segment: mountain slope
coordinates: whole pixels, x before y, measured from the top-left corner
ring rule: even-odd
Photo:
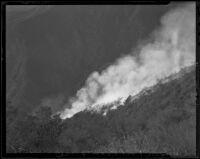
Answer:
[[[170,80],[165,83],[160,82],[155,86],[140,93],[139,97],[134,100],[127,99],[124,106],[119,106],[117,109],[110,111],[104,116],[100,113],[85,111],[78,113],[71,118],[64,120],[62,120],[57,116],[52,119],[50,110],[46,107],[40,111],[37,116],[26,116],[22,119],[16,119],[14,123],[7,127],[7,136],[8,140],[7,147],[7,152],[59,152],[66,153],[95,152],[108,153],[112,152],[117,153],[136,153],[140,152],[161,153],[167,153],[171,155],[195,155],[196,131],[195,119],[196,117],[195,110],[196,106],[195,101],[196,97],[195,86],[195,67],[190,67],[168,78]]]
[[[195,94],[195,71],[194,67],[190,67],[177,74],[167,78],[171,81],[164,83],[160,83],[153,87],[151,93],[141,93],[139,98],[131,102],[127,100],[125,106],[120,106],[117,110],[109,111],[106,116],[103,117],[98,114],[90,114],[90,112],[85,112],[79,113],[69,120],[64,121],[66,127],[70,128],[70,131],[75,132],[85,130],[88,134],[102,139],[97,141],[105,142],[102,144],[111,143],[101,148],[97,148],[97,152],[126,152],[137,153],[138,151],[147,152],[165,152],[171,154],[195,154]],[[66,132],[62,132],[61,139],[64,139],[69,133],[66,128]],[[78,137],[73,140],[79,145],[76,140],[80,141]],[[142,143],[145,137],[148,143]],[[140,142],[137,146],[133,142]],[[94,130],[98,132],[97,134],[93,132]],[[81,152],[81,148],[77,150]],[[110,141],[111,135],[113,137]],[[88,144],[87,140],[84,141]],[[72,126],[67,126],[69,124]],[[105,137],[107,135],[110,137]]]
[[[167,83],[163,84],[160,83],[153,88],[154,89],[153,93],[147,94],[143,94],[138,98],[132,102],[126,104],[125,107],[122,107],[113,112],[108,113],[108,117],[111,124],[113,119],[118,116],[118,124],[122,129],[123,138],[121,141],[118,139],[113,139],[110,145],[98,150],[98,152],[127,152],[131,153],[144,152],[160,152],[160,153],[164,152],[175,155],[186,155],[195,154],[195,142],[196,137],[195,112],[196,109],[195,104],[196,97],[195,86],[195,73],[194,68],[190,68],[191,70],[189,73],[183,74],[185,70],[183,70],[181,78],[174,79]]]

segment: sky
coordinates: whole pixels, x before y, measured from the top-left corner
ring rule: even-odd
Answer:
[[[48,105],[55,112],[64,107],[70,107],[67,103],[76,95],[78,90],[84,87],[87,79],[94,71],[101,72],[113,64],[116,60],[129,54],[134,47],[140,44],[151,42],[151,32],[161,24],[160,18],[171,9],[176,7],[176,4],[169,5],[102,5],[96,6],[92,5],[88,6],[80,5],[72,6],[68,5],[45,7],[49,9],[44,9],[44,6],[40,7],[18,8],[8,9],[6,30],[8,30],[6,37],[6,48],[8,56],[6,60],[7,74],[9,81],[7,85],[8,93],[13,95],[9,95],[14,104],[17,100],[26,110],[33,110],[42,105]],[[139,56],[137,52],[133,52],[135,57]]]

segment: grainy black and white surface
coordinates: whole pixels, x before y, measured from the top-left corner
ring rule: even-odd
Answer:
[[[195,156],[196,150],[196,79],[195,73],[196,41],[195,2],[187,3],[179,3],[173,2],[166,5],[32,5],[6,5],[6,153],[165,153],[170,155],[189,156]]]

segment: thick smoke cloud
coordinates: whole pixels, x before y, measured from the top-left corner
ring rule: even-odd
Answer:
[[[63,119],[72,117],[75,114],[84,110],[99,110],[103,104],[107,104],[115,101],[119,99],[123,102],[129,95],[135,95],[145,88],[156,84],[158,80],[178,71],[182,68],[194,64],[195,60],[195,12],[195,4],[188,4],[172,10],[165,14],[161,19],[161,26],[152,33],[153,41],[145,44],[140,45],[128,55],[118,59],[110,66],[101,72],[93,72],[86,81],[85,86],[78,90],[76,96],[73,98],[64,106],[66,109],[59,116]],[[71,108],[67,108],[69,105],[71,105]]]

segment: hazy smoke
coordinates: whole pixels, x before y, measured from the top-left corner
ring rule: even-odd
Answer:
[[[72,108],[67,108],[61,113],[60,117],[63,119],[72,117],[75,114],[79,112],[87,109],[91,110],[99,109],[102,105],[118,100],[120,97],[122,101],[130,95],[134,95],[140,92],[143,88],[151,86],[156,84],[157,80],[176,72],[182,68],[194,64],[195,60],[195,17],[195,4],[186,5],[170,11],[162,17],[161,22],[161,26],[152,34],[154,41],[150,43],[146,44],[140,45],[136,53],[134,50],[131,54],[124,57],[120,58],[110,66],[101,72],[93,72],[88,78],[84,87],[77,91],[76,97],[72,98],[65,106],[66,107],[70,104]],[[133,55],[139,54],[137,58]]]
[[[65,99],[64,95],[59,94],[58,96],[53,97],[49,98],[51,97],[44,98],[41,102],[41,106],[44,107],[50,107],[53,114],[62,108],[62,107],[64,103],[64,99]],[[56,104],[56,108],[55,106]]]

